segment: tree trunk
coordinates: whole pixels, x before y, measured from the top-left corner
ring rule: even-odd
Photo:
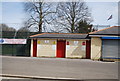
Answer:
[[[75,26],[74,28],[75,23],[74,22],[75,16],[73,16],[72,19],[71,29],[71,33],[74,33],[75,31]]]
[[[72,22],[71,27],[71,33],[74,33],[74,24]]]
[[[39,31],[37,31],[41,33],[42,31],[42,23],[40,23],[39,26]]]
[[[39,31],[37,32],[42,32],[42,2],[39,2],[39,12],[40,10],[39,19],[40,17],[39,22]]]

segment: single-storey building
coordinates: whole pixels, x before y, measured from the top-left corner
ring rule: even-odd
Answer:
[[[50,57],[65,58],[86,58],[90,59],[91,55],[90,57],[90,37],[89,39],[88,34],[75,34],[71,33],[73,34],[69,33],[40,33],[42,34],[38,34],[30,36],[31,40],[31,57]]]
[[[120,45],[120,31],[119,33],[120,26],[115,26],[107,28],[97,31],[93,32],[92,31],[89,35],[90,38],[91,36],[91,59],[113,59],[111,60],[116,59],[120,59],[120,51],[118,50]]]
[[[114,26],[112,27],[106,28],[98,31],[92,32],[88,34],[82,34],[64,33],[43,33],[30,36],[31,40],[31,57],[50,57],[67,58],[84,58],[97,60],[104,59],[120,59],[120,51],[118,50],[120,45],[120,34],[119,30],[120,26]]]

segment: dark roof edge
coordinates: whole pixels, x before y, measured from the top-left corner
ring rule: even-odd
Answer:
[[[40,35],[49,34],[64,34],[69,35],[71,34],[76,35],[74,34],[79,35],[88,35],[88,33],[82,33],[84,34],[78,33],[41,33],[39,34],[31,35],[30,38]]]
[[[57,37],[39,37],[41,38],[37,37],[32,37],[29,39],[91,39],[89,38],[69,38]]]

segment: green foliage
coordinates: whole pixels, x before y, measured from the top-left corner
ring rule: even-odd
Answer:
[[[87,33],[91,32],[92,26],[93,25],[88,23],[84,20],[82,20],[77,24],[75,32],[78,33]]]
[[[7,31],[2,31],[2,38],[11,38],[20,39],[18,38],[23,39],[29,38],[29,36],[36,34],[38,33],[34,32],[19,32]],[[15,35],[16,32],[16,37]]]
[[[16,29],[12,27],[10,27],[5,24],[0,24],[0,27],[1,31],[16,31]]]

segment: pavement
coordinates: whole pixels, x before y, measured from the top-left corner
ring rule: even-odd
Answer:
[[[38,79],[49,79],[53,81],[56,80],[83,80],[90,79],[88,80],[95,79],[109,79],[109,81],[111,80],[118,79],[118,63],[116,62],[108,62],[94,61],[86,59],[75,59],[57,58],[45,58],[27,57],[16,57],[4,56],[0,56],[1,59],[2,57],[2,67],[0,68],[2,71],[1,77],[2,76],[11,76],[24,77],[24,78],[28,77],[28,78],[32,77]]]
[[[1,81],[73,81],[71,80],[50,80],[38,79],[29,79],[17,78],[4,77]],[[80,81],[119,81],[115,79],[111,79],[113,80],[110,79],[106,79],[102,80],[104,79],[99,80],[95,79],[97,80],[93,79],[95,80],[77,80]],[[76,81],[75,79],[74,81]]]

